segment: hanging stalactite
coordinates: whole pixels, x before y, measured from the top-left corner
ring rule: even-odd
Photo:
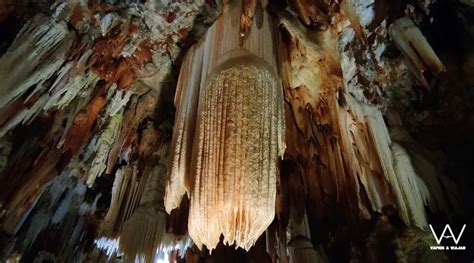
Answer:
[[[198,245],[204,244],[211,249],[218,243],[221,233],[224,235],[224,242],[249,249],[272,221],[275,211],[277,159],[284,151],[283,133],[284,127],[281,91],[278,79],[261,60],[251,57],[241,57],[236,59],[227,61],[208,77],[198,113],[199,117],[196,132],[196,137],[192,167],[193,183],[188,229],[191,236]]]
[[[242,42],[243,48],[239,47],[241,40],[241,32],[233,26],[231,22],[240,20],[240,9],[238,5],[228,9],[224,14],[210,29],[205,38],[192,49],[183,64],[175,102],[179,105],[174,137],[172,166],[165,201],[168,213],[181,202],[181,196],[187,191],[191,197],[188,230],[194,242],[200,247],[204,244],[211,250],[215,248],[222,234],[226,243],[249,249],[272,221],[275,213],[277,162],[278,156],[282,156],[285,148],[284,135],[283,100],[280,80],[275,71],[275,59],[272,48],[262,50],[261,47],[272,43],[272,34],[268,16],[265,12],[263,25],[251,24],[246,37]],[[229,33],[222,43],[216,42],[222,29]],[[193,124],[197,131],[192,135]]]

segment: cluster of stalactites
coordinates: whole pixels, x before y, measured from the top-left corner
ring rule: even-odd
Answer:
[[[103,250],[107,250],[109,258],[115,254],[122,254],[125,262],[132,262],[138,260],[142,262],[154,262],[161,256],[169,252],[178,250],[182,255],[191,244],[188,236],[176,236],[166,233],[166,215],[163,204],[164,187],[166,174],[166,168],[163,161],[168,152],[168,142],[162,144],[148,161],[143,173],[139,174],[137,166],[131,165],[123,166],[116,172],[114,184],[112,190],[112,196],[109,210],[101,226],[100,233],[101,238],[96,240],[96,245]]]
[[[307,202],[312,204],[307,206],[312,214],[331,214],[335,211],[343,211],[348,218],[356,214],[351,207],[357,207],[359,215],[365,219],[372,219],[372,211],[383,213],[385,207],[395,207],[400,217],[406,224],[424,228],[428,228],[425,207],[431,205],[433,193],[438,192],[436,174],[422,176],[428,168],[416,169],[418,164],[404,147],[391,139],[380,107],[361,102],[348,91],[352,88],[342,84],[343,79],[335,73],[341,68],[348,68],[345,60],[337,61],[333,36],[329,34],[321,34],[316,44],[305,37],[295,21],[283,19],[280,26],[281,34],[291,40],[290,45],[280,45],[282,66],[281,75],[285,85],[284,89],[286,98],[291,107],[295,128],[292,122],[288,122],[288,149],[285,156],[290,160],[295,160],[304,168],[303,172],[307,178]],[[334,207],[334,202],[338,202],[340,206]]]
[[[246,57],[228,61],[209,76],[200,97],[191,172],[194,178],[191,193],[191,202],[188,226],[189,233],[193,240],[199,247],[203,244],[212,250],[218,244],[221,233],[224,238],[224,243],[233,244],[248,250],[273,220],[275,211],[277,164],[278,156],[283,154],[285,148],[284,135],[283,101],[281,87],[277,77],[262,61],[252,57]]]
[[[164,188],[163,181],[166,170],[163,165],[157,165],[151,171],[149,177],[139,204],[129,219],[124,223],[122,231],[120,235],[119,248],[125,254],[125,258],[131,263],[135,258],[139,257],[141,262],[154,262],[157,249],[165,246],[171,241],[165,231],[166,219],[166,215],[163,210],[162,200]]]

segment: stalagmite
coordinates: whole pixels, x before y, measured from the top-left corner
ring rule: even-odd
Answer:
[[[291,233],[291,238],[288,243],[290,252],[290,263],[310,263],[325,262],[322,258],[317,252],[314,248],[311,242],[311,236],[307,216],[305,210],[303,213],[303,218],[297,218],[296,213],[293,208],[291,212],[289,225],[288,228],[289,233]],[[296,206],[292,207],[295,208]]]
[[[261,23],[251,22],[248,35],[242,40],[240,31],[233,24],[240,19],[241,7],[229,5],[223,15],[208,31],[204,39],[191,50],[183,64],[177,94],[178,114],[173,141],[172,166],[166,192],[165,203],[168,212],[179,204],[183,193],[187,190],[186,177],[190,176],[191,182],[190,197],[191,201],[188,228],[189,234],[199,248],[204,244],[210,250],[215,248],[222,233],[226,243],[249,249],[272,221],[275,213],[277,158],[283,155],[285,144],[283,140],[284,133],[283,102],[280,80],[276,73],[274,50],[272,46],[272,33],[268,15],[264,11]],[[191,134],[194,113],[196,115],[196,133]],[[196,113],[195,108],[197,94],[200,94]],[[222,39],[221,31],[226,31],[226,37]],[[191,141],[193,145],[190,158]]]

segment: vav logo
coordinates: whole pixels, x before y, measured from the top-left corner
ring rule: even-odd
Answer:
[[[441,235],[438,236],[435,231],[432,225],[430,223],[429,226],[434,237],[438,245],[438,246],[431,246],[432,251],[433,250],[465,250],[465,246],[457,246],[466,227],[465,223],[457,236],[455,236],[451,227],[449,224],[446,224],[441,234]],[[442,243],[440,242],[444,239],[453,239],[453,241],[456,246],[439,246]]]

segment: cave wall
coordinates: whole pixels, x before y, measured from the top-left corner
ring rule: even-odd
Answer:
[[[428,223],[439,229],[448,223],[458,226],[472,222],[473,210],[470,203],[473,139],[472,97],[473,41],[472,21],[473,7],[471,1],[299,1],[90,1],[5,1],[0,4],[0,79],[0,230],[1,258],[26,262],[48,260],[65,261],[132,260],[139,249],[133,246],[136,234],[149,228],[133,229],[139,225],[153,227],[153,239],[164,243],[145,243],[149,252],[142,260],[168,257],[187,262],[209,261],[290,262],[403,262],[443,262],[470,259],[474,234],[468,226],[463,238],[468,251],[440,253],[428,249],[434,242]],[[191,84],[197,78],[192,74],[185,74],[186,65],[202,63],[188,59],[197,45],[209,45],[203,55],[218,59],[219,49],[242,46],[254,39],[263,39],[260,57],[275,60],[275,70],[281,80],[286,127],[286,150],[276,162],[277,169],[274,219],[265,232],[248,251],[225,246],[221,240],[211,255],[209,248],[194,247],[187,234],[189,196],[173,204],[180,207],[165,214],[165,182],[173,166],[169,157],[176,142],[172,140],[180,114],[179,108],[184,78]],[[212,23],[231,17],[227,12],[234,6],[240,13],[232,23],[224,24],[214,33]],[[156,255],[151,252],[162,245],[161,252]],[[261,30],[262,20],[268,28]]]

